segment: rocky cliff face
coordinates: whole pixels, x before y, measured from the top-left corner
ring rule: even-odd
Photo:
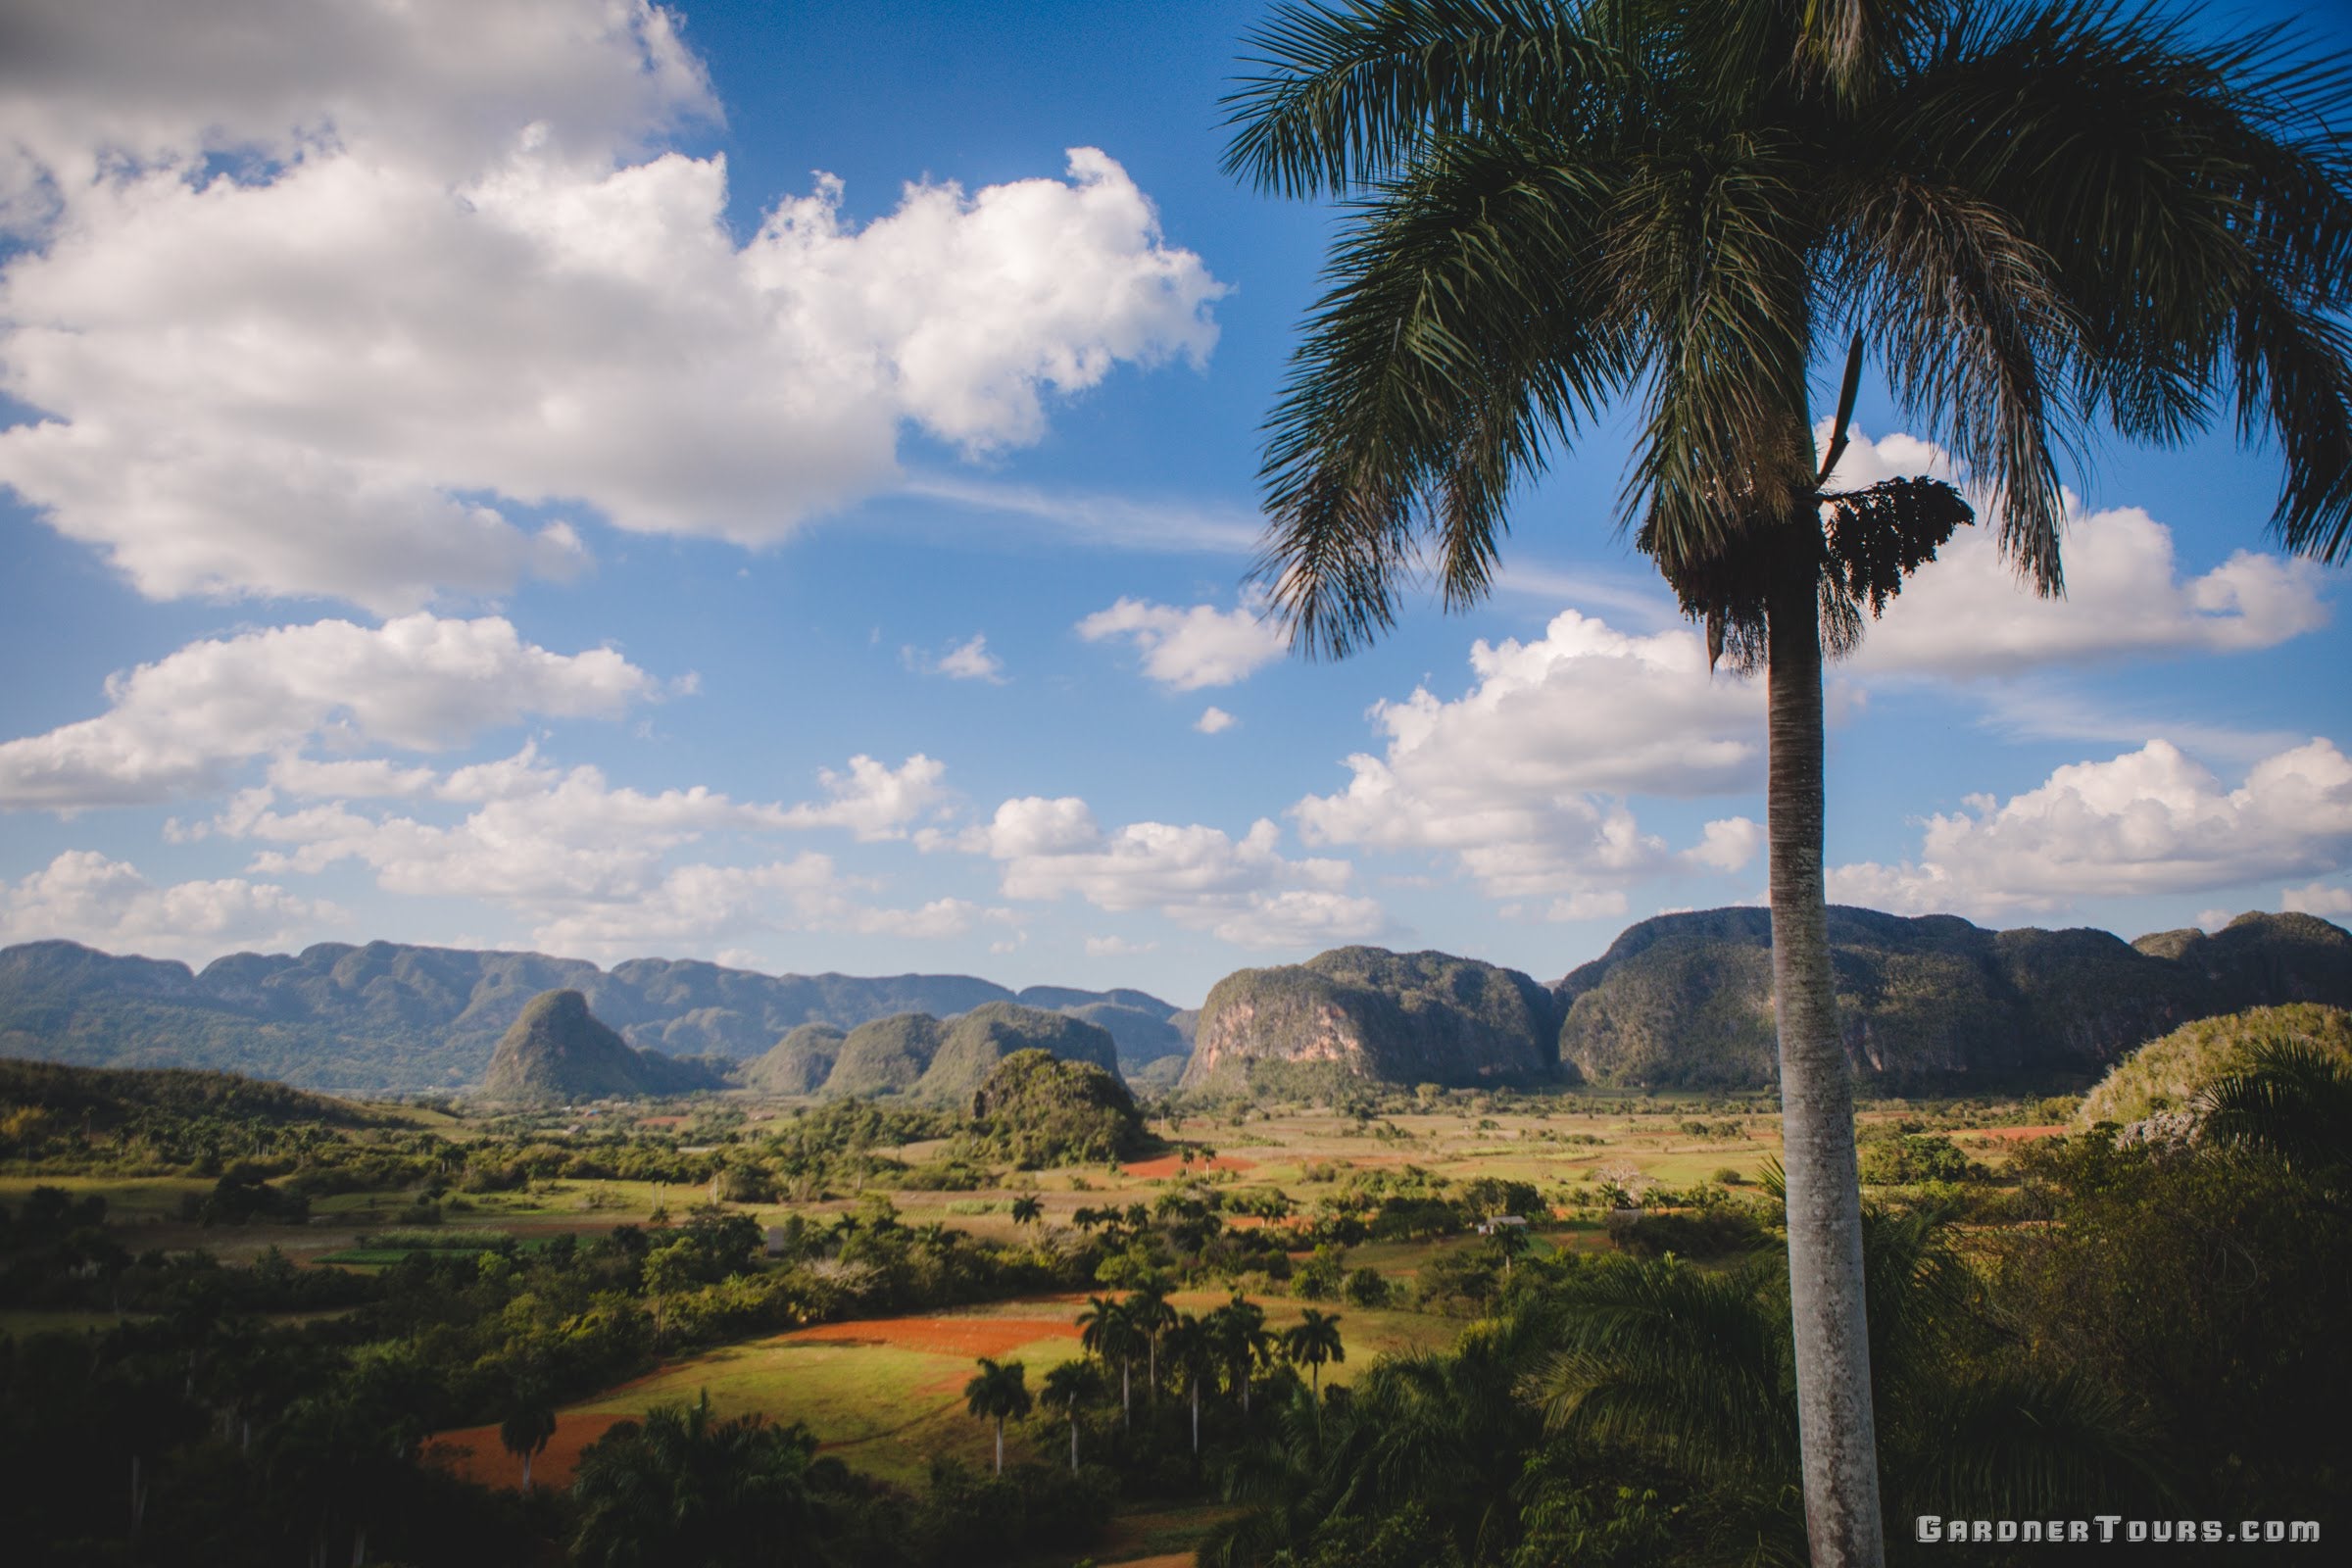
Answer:
[[[1834,907],[1830,931],[1846,1053],[1859,1080],[1887,1090],[2049,1084],[2091,1077],[2133,1048],[2188,1020],[2283,1001],[2352,1003],[2352,935],[2308,915],[2248,914],[2217,934],[2171,932],[2130,943],[2094,929],[1987,931],[1951,915],[1909,919],[1857,908]],[[1578,969],[1552,987],[1563,1010],[1559,1054],[1590,1079],[1601,1084],[1759,1088],[1777,1080],[1768,910],[1738,907],[1657,917],[1629,928],[1602,957]]]
[[[1535,1083],[1556,1074],[1552,1044],[1558,1017],[1544,987],[1515,971],[1437,953],[1399,955],[1369,947],[1329,952],[1299,965],[1243,970],[1218,982],[1200,1011],[1182,1086],[1187,1090],[1243,1088],[1266,1065],[1316,1068],[1348,1077],[1401,1083],[1433,1082],[1447,1085]]]

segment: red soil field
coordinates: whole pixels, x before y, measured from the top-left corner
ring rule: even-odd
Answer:
[[[1125,1165],[1124,1169],[1129,1175],[1146,1179],[1170,1177],[1190,1171],[1226,1170],[1240,1172],[1255,1168],[1256,1162],[1243,1157],[1220,1155],[1208,1160],[1195,1159],[1188,1165],[1178,1155],[1167,1155]]]
[[[2058,1135],[2068,1131],[2064,1125],[2011,1127],[1980,1129],[1964,1136],[1980,1137],[2003,1141],[2027,1141]]]
[[[521,1462],[503,1448],[496,1424],[437,1434],[426,1442],[426,1461],[443,1466],[455,1474],[486,1487],[519,1490]],[[559,1415],[557,1430],[546,1448],[533,1461],[533,1486],[569,1487],[582,1450],[620,1421],[633,1418],[622,1414],[566,1412]]]
[[[845,1321],[816,1326],[782,1336],[782,1343],[870,1344],[960,1357],[999,1357],[1021,1346],[1052,1338],[1078,1339],[1081,1331],[1073,1321],[1058,1319],[914,1316],[910,1317]]]
[[[689,1123],[690,1117],[683,1115],[657,1115],[637,1118],[636,1125],[642,1127],[662,1127],[668,1128],[683,1127]]]

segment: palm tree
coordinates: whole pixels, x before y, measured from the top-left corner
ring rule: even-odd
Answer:
[[[622,1422],[584,1451],[572,1492],[577,1508],[570,1561],[596,1568],[648,1568],[655,1564],[699,1564],[710,1568],[835,1561],[836,1527],[823,1494],[847,1484],[841,1461],[815,1457],[815,1441],[803,1426],[775,1427],[757,1415],[717,1421],[705,1392],[695,1405],[657,1406],[640,1421]]]
[[[1133,1289],[1124,1304],[1130,1320],[1146,1339],[1149,1361],[1148,1392],[1155,1401],[1159,1387],[1157,1376],[1158,1352],[1162,1335],[1176,1324],[1178,1313],[1168,1300],[1170,1289],[1164,1282],[1153,1281]]]
[[[2275,1040],[2257,1048],[2245,1069],[2215,1079],[2195,1099],[2206,1138],[2220,1145],[2277,1155],[2292,1168],[2316,1179],[2324,1188],[2337,1186],[2352,1167],[2352,1064],[2306,1040]]]
[[[1070,1430],[1070,1463],[1074,1474],[1079,1468],[1078,1424],[1080,1409],[1090,1403],[1102,1393],[1101,1377],[1092,1363],[1085,1360],[1071,1360],[1055,1365],[1046,1375],[1040,1396],[1046,1406],[1063,1411],[1067,1418]]]
[[[1200,1451],[1200,1394],[1204,1383],[1212,1386],[1219,1369],[1218,1348],[1205,1323],[1190,1314],[1182,1314],[1166,1333],[1172,1369],[1189,1396],[1191,1409],[1192,1445],[1196,1458]]]
[[[1094,1296],[1078,1317],[1082,1349],[1106,1361],[1115,1357],[1119,1361],[1123,1425],[1132,1428],[1131,1383],[1131,1363],[1134,1352],[1143,1347],[1144,1337],[1125,1303]]]
[[[1822,669],[1971,513],[1949,486],[1907,478],[1847,495],[1830,491],[1864,363],[1875,354],[1903,409],[1953,451],[1999,519],[2001,547],[2042,593],[2061,588],[2059,453],[2079,448],[2100,419],[2133,440],[2177,441],[2209,420],[2230,385],[2241,433],[2276,435],[2287,471],[2272,524],[2288,549],[2335,562],[2352,553],[2352,372],[2342,316],[2352,289],[2352,176],[2328,122],[2343,110],[2345,65],[2298,59],[2278,31],[2210,44],[2146,14],[2094,3],[1760,0],[1713,9],[1660,0],[1369,0],[1343,8],[1289,3],[1253,40],[1262,70],[1235,95],[1229,169],[1284,195],[1356,197],[1326,293],[1268,431],[1265,581],[1299,646],[1341,656],[1388,628],[1426,550],[1449,608],[1475,603],[1491,585],[1510,493],[1626,395],[1644,416],[1620,514],[1718,654],[1767,673],[1769,858],[1797,1386],[1811,1551],[1822,1565],[1882,1561],[1848,1064],[1836,1020],[1824,886]],[[1845,367],[1827,451],[1816,465],[1809,376],[1834,344]]]
[[[1004,1464],[1004,1426],[1006,1419],[1024,1417],[1031,1409],[1032,1397],[1025,1384],[1025,1365],[1016,1361],[1000,1364],[986,1357],[978,1359],[979,1373],[966,1384],[964,1392],[969,1411],[974,1417],[993,1421],[995,1429],[995,1466],[997,1475],[1002,1476]]]
[[[510,1412],[499,1430],[503,1448],[521,1459],[521,1493],[530,1494],[532,1463],[535,1455],[546,1447],[557,1430],[557,1416],[543,1391],[533,1386],[518,1390]]]
[[[1211,1312],[1206,1320],[1211,1340],[1226,1369],[1230,1384],[1240,1396],[1245,1421],[1250,1411],[1252,1378],[1256,1367],[1267,1360],[1272,1341],[1264,1326],[1264,1310],[1237,1292],[1227,1303]]]
[[[1309,1365],[1313,1396],[1319,1403],[1319,1370],[1325,1362],[1345,1363],[1346,1355],[1339,1329],[1341,1314],[1325,1314],[1314,1307],[1302,1308],[1300,1322],[1282,1333],[1284,1352],[1292,1362]]]
[[[1034,1195],[1023,1195],[1012,1199],[1009,1211],[1013,1224],[1017,1227],[1030,1224],[1039,1220],[1043,1211],[1042,1201]]]

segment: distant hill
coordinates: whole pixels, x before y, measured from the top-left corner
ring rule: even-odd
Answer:
[[[860,1025],[846,1037],[820,1092],[833,1097],[900,1094],[933,1102],[966,1104],[1000,1060],[1023,1049],[1040,1049],[1058,1058],[1089,1063],[1118,1077],[1117,1045],[1106,1032],[1068,1014],[995,1001],[945,1022],[925,1014],[905,1014]]]
[[[969,975],[768,976],[693,960],[632,959],[608,971],[588,962],[537,955],[371,943],[316,945],[295,956],[229,955],[194,973],[186,964],[104,954],[71,942],[38,942],[0,950],[0,1055],[120,1066],[172,1065],[227,1069],[321,1089],[369,1092],[458,1088],[481,1080],[495,1046],[531,999],[551,990],[574,989],[628,1044],[679,1055],[762,1056],[801,1024],[823,1023],[847,1031],[869,1020],[908,1011],[947,1016],[1016,998],[1009,989]],[[1127,1008],[1148,1025],[1172,1009],[1140,992],[1055,990],[1056,1006]]]
[[[2352,1005],[2352,935],[2327,921],[2304,914],[2246,914],[2219,933],[2169,931],[2129,944],[2096,929],[1988,931],[1953,916],[1903,917],[1835,906],[1829,928],[1846,1051],[1859,1080],[1883,1089],[2026,1086],[2087,1081],[2133,1048],[2193,1019],[2289,1001]],[[1628,928],[1603,956],[1573,971],[1551,988],[1561,1014],[1557,1049],[1565,1068],[1598,1084],[1740,1088],[1768,1087],[1776,1078],[1768,909],[1739,907],[1659,916]]]
[[[785,1035],[769,1052],[743,1066],[740,1076],[745,1087],[768,1094],[797,1096],[814,1094],[831,1074],[847,1038],[845,1032],[829,1023],[803,1024]]]
[[[1241,1089],[1267,1063],[1308,1065],[1361,1078],[1403,1084],[1430,1082],[1451,1086],[1541,1082],[1555,1077],[1557,1015],[1549,992],[1523,973],[1438,953],[1397,954],[1355,946],[1325,953],[1301,964],[1242,970],[1218,982],[1199,1012],[1192,1054],[1181,1083],[1186,1091]]]
[[[723,1087],[723,1080],[706,1065],[628,1046],[617,1033],[594,1016],[583,994],[576,990],[561,989],[542,994],[528,1003],[495,1047],[480,1090],[483,1100],[506,1102],[567,1102],[612,1098],[634,1098]]]

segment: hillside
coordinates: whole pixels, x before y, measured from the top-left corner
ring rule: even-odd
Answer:
[[[394,1118],[347,1102],[235,1074],[180,1068],[143,1069],[88,1068],[50,1062],[0,1059],[0,1119],[19,1109],[36,1108],[61,1121],[77,1122],[101,1130],[114,1128],[145,1111],[190,1120],[208,1117],[273,1124],[313,1123],[353,1127],[391,1125]]]
[[[1405,1084],[1432,1082],[1447,1086],[1538,1082],[1554,1077],[1557,1017],[1548,992],[1523,973],[1438,953],[1399,955],[1358,946],[1328,952],[1302,964],[1238,971],[1216,984],[1198,1015],[1192,1055],[1180,1083],[1186,1091],[1242,1089],[1269,1065],[1302,1065],[1350,1077]]]
[[[2216,1080],[2250,1067],[2257,1052],[2268,1044],[2311,1045],[2352,1063],[2352,1011],[2307,1004],[2258,1008],[2189,1023],[2144,1046],[2117,1064],[2082,1102],[2074,1125],[2085,1129],[2101,1121],[2130,1126],[2161,1112],[2186,1109],[2199,1092]]]
[[[494,1049],[480,1091],[485,1100],[504,1102],[565,1102],[610,1098],[630,1098],[720,1087],[721,1081],[699,1064],[630,1048],[617,1033],[594,1016],[584,996],[577,990],[562,989],[541,994],[528,1003]]]
[[[986,980],[960,975],[763,975],[692,960],[632,959],[607,971],[585,961],[529,954],[393,945],[319,944],[293,956],[233,955],[196,971],[181,963],[112,956],[72,943],[52,941],[0,949],[0,1054],[96,1065],[202,1067],[232,1070],[320,1089],[368,1092],[452,1088],[480,1080],[496,1044],[531,999],[551,990],[574,989],[628,1044],[679,1055],[761,1056],[801,1024],[825,1023],[843,1031],[894,1013],[958,1014],[989,1002],[1013,1002],[1014,992]],[[1056,1006],[1125,1008],[1147,1032],[1173,1009],[1138,991],[1094,992],[1052,988]],[[1139,1061],[1154,1047],[1139,1035]]]
[[[904,1014],[859,1025],[843,1040],[820,1092],[836,1097],[899,1094],[930,1102],[965,1105],[1001,1060],[1023,1049],[1043,1050],[1059,1058],[1090,1063],[1116,1077],[1119,1065],[1115,1044],[1107,1032],[1068,1015],[1007,1002],[992,1002],[945,1022],[925,1014]]]
[[[1117,1080],[1120,1054],[1108,1032],[1071,1015],[1006,1003],[990,1003],[948,1022],[931,1064],[911,1092],[917,1098],[965,1107],[1001,1061],[1022,1050],[1040,1050],[1058,1059],[1092,1065]]]
[[[744,1065],[739,1076],[745,1087],[766,1094],[797,1096],[814,1094],[831,1074],[847,1037],[844,1031],[828,1023],[802,1024],[784,1036],[768,1053]]]
[[[2352,1005],[2352,936],[2325,920],[2301,914],[2246,914],[2219,933],[2167,932],[2130,944],[2095,929],[1989,931],[1953,916],[1907,918],[1839,906],[1831,909],[1831,938],[1847,1054],[1860,1081],[1886,1090],[2086,1082],[2134,1047],[2193,1019],[2289,1001]],[[1604,956],[1557,981],[1560,1060],[1598,1084],[1756,1088],[1776,1078],[1768,910],[1729,908],[1660,916],[1628,928]]]

